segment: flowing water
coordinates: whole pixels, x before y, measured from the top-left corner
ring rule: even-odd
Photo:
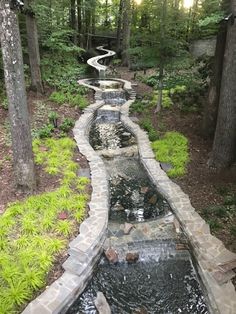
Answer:
[[[84,292],[72,306],[67,314],[98,314],[94,304],[94,300],[98,291],[103,292],[111,308],[112,314],[150,314],[209,313],[206,304],[198,276],[192,263],[192,259],[189,252],[186,248],[180,250],[176,248],[177,242],[181,242],[180,238],[172,228],[170,232],[164,240],[160,238],[154,241],[143,241],[140,237],[137,242],[123,242],[122,237],[120,244],[115,248],[119,254],[119,263],[110,265],[103,256],[94,272],[92,280]],[[110,188],[110,208],[109,225],[119,231],[122,223],[127,222],[139,223],[157,220],[172,214],[169,204],[158,192],[141,163],[137,155],[125,156],[126,149],[130,147],[137,147],[136,139],[123,125],[120,121],[120,113],[119,108],[126,100],[127,96],[122,88],[123,84],[114,80],[91,80],[90,84],[102,88],[102,98],[105,104],[97,111],[97,115],[91,127],[89,138],[91,146],[98,152],[104,151],[113,152],[123,148],[124,155],[118,156],[109,155],[109,158],[103,158],[109,178]],[[138,262],[130,264],[125,261],[126,248],[139,253],[139,258]],[[123,245],[125,243],[129,246]]]
[[[70,314],[97,314],[94,302],[97,291],[102,291],[105,295],[108,302],[111,308],[112,314],[160,314],[197,313],[208,314],[207,308],[196,273],[192,264],[188,251],[176,251],[173,242],[168,241],[163,243],[157,242],[149,244],[143,244],[141,250],[139,246],[140,259],[136,264],[120,263],[111,266],[103,257],[101,260],[88,287],[76,303],[70,309]]]

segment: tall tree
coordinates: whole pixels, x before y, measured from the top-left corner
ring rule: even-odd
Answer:
[[[78,36],[78,45],[81,47],[83,47],[83,37],[82,32],[83,34],[82,23],[82,0],[77,0],[77,20]]]
[[[25,12],[26,14],[26,24],[27,36],[28,50],[30,66],[31,76],[31,88],[39,93],[43,93],[44,91],[42,81],[40,65],[40,57],[38,39],[38,34],[37,25],[36,21],[35,14],[32,8],[33,0],[26,0],[24,1],[26,8]]]
[[[123,5],[124,3],[123,10],[123,31],[122,50],[122,63],[124,66],[128,66],[130,65],[129,54],[128,50],[130,47],[130,41],[131,23],[131,5],[130,0],[123,0]]]
[[[224,57],[223,70],[221,86],[219,109],[218,114],[217,123],[213,146],[212,155],[209,164],[217,168],[223,168],[231,165],[235,161],[236,153],[236,107],[235,103],[236,99],[236,51],[236,24],[235,20],[236,12],[236,0],[231,0],[231,9],[232,15],[228,22],[226,43],[226,47]]]
[[[10,5],[11,4],[9,0],[1,0],[0,5],[0,35],[3,58],[5,78],[5,82],[7,93],[9,108],[9,114],[11,130],[14,167],[15,173],[16,185],[22,189],[28,189],[32,191],[35,187],[35,175],[32,148],[32,144],[28,111],[27,104],[25,85],[23,67],[22,52],[19,29],[17,17]]]
[[[116,51],[119,53],[121,46],[121,39],[122,23],[123,7],[123,0],[120,0],[119,4],[119,8],[117,20],[117,32],[116,47]]]
[[[165,57],[165,49],[163,49],[165,45],[166,22],[167,12],[167,0],[163,0],[162,7],[162,15],[160,27],[160,53],[159,72],[159,79],[158,94],[158,98],[157,105],[155,111],[155,112],[159,112],[161,110],[163,91],[164,69]]]
[[[210,83],[208,94],[208,100],[206,105],[204,109],[203,126],[203,133],[205,137],[213,137],[214,135],[216,126],[218,109],[219,105],[220,94],[221,82],[223,67],[223,63],[225,48],[227,29],[225,23],[221,23],[217,37],[217,40],[213,65],[213,71]]]
[[[74,30],[73,38],[73,42],[76,46],[77,44],[77,33],[76,12],[76,2],[75,0],[71,0],[70,3],[70,22],[72,30]]]

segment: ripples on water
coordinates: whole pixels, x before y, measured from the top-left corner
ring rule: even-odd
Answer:
[[[139,308],[145,308],[147,314],[159,314],[198,313],[206,314],[208,311],[192,266],[190,260],[180,259],[167,259],[169,260],[151,261],[144,263],[109,265],[105,262],[100,263],[89,286],[77,302],[72,307],[68,313],[73,314],[77,313],[84,314],[97,314],[94,304],[94,299],[96,296],[97,291],[102,291],[106,297],[109,304],[112,310],[112,314],[132,314]]]

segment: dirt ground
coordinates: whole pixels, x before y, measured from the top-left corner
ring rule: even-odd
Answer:
[[[0,213],[4,212],[7,203],[25,198],[27,194],[20,192],[15,189],[14,178],[12,155],[9,124],[8,119],[8,111],[3,109],[0,105]],[[59,116],[59,123],[65,117],[77,120],[81,114],[80,110],[74,107],[66,106],[67,105],[60,106],[47,100],[52,90],[48,89],[45,95],[39,96],[32,92],[28,92],[28,104],[30,115],[32,129],[39,128],[48,122],[48,114],[52,111],[57,112]],[[59,178],[50,175],[44,172],[41,166],[36,166],[37,188],[36,194],[46,191],[54,190],[58,185]],[[86,161],[78,152],[77,158],[82,167]]]
[[[159,126],[161,125],[161,130],[164,134],[167,131],[177,131],[183,134],[188,138],[189,144],[190,161],[187,168],[187,173],[185,176],[173,180],[180,186],[185,193],[189,195],[192,204],[198,212],[204,218],[203,210],[213,205],[223,205],[224,197],[220,191],[231,191],[232,193],[236,193],[236,167],[216,174],[207,164],[211,151],[213,141],[204,139],[201,134],[202,115],[199,113],[184,113],[177,108],[173,107],[172,108],[161,112],[159,120],[157,122],[157,128],[160,132]],[[212,232],[231,250],[236,252],[236,235],[232,234],[228,227],[228,218],[222,218],[222,228]],[[128,71],[124,68],[118,68],[118,74],[119,76],[134,83],[133,87],[136,91],[138,96],[142,97],[143,95],[152,93],[152,88],[140,82],[134,81],[134,72]],[[236,226],[236,219],[234,218],[233,224]]]

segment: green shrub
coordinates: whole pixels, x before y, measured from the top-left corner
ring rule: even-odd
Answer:
[[[58,125],[58,120],[59,116],[58,113],[54,112],[50,112],[48,116],[48,117],[50,124],[52,124],[56,129]]]
[[[177,132],[167,132],[162,139],[156,141],[152,143],[152,148],[155,154],[157,160],[161,162],[169,163],[174,167],[167,172],[172,177],[183,176],[186,172],[186,165],[189,160],[188,147],[188,141],[186,137],[181,134]]]
[[[70,131],[72,127],[74,127],[75,122],[73,122],[75,121],[69,118],[65,118],[61,125],[59,126],[60,130],[61,130],[66,133]]]
[[[86,98],[83,96],[79,94],[77,94],[75,95],[69,92],[57,91],[58,92],[53,92],[49,98],[49,100],[50,100],[60,105],[67,103],[72,106],[76,106],[82,109],[86,108],[88,106],[88,102]]]
[[[61,105],[66,103],[67,101],[67,96],[64,92],[60,91],[55,91],[50,95],[49,100]]]
[[[159,134],[153,126],[151,121],[150,118],[147,118],[143,119],[140,123],[141,128],[142,128],[146,131],[148,132],[149,139],[150,141],[154,141],[158,139],[159,138]]]
[[[52,124],[49,124],[45,125],[36,131],[35,136],[35,137],[39,137],[40,139],[47,138],[51,137],[52,135],[53,130],[54,132],[54,126]]]

